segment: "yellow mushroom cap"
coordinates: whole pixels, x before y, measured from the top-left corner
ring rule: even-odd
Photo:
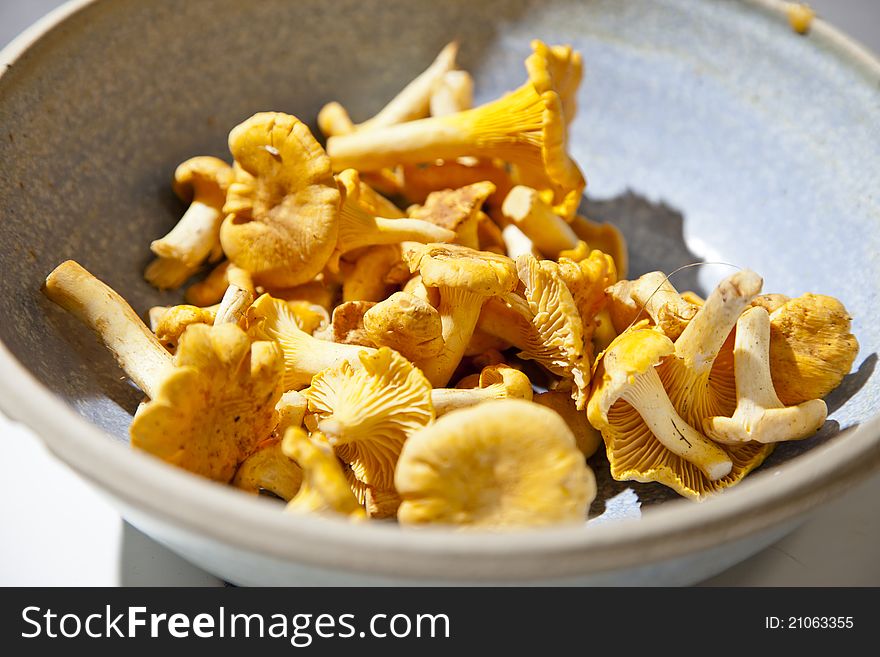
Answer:
[[[497,296],[513,289],[517,282],[515,265],[511,259],[494,253],[480,252],[459,245],[434,243],[423,245],[418,245],[415,249],[404,254],[412,272],[419,272],[424,284],[429,287],[464,288],[475,294],[486,297]]]
[[[851,368],[859,349],[858,341],[850,331],[851,319],[842,303],[833,297],[813,294],[807,294],[786,302],[771,313],[770,362],[773,384],[780,401],[788,406],[796,405],[808,400],[822,398],[839,385]]]
[[[195,324],[214,324],[215,312],[212,308],[204,308],[188,305],[178,305],[163,310],[155,325],[154,332],[161,343],[172,353],[176,348],[181,336],[188,326]]]
[[[237,265],[250,272],[257,283],[270,286],[287,287],[307,282],[320,272],[329,258],[336,244],[340,198],[328,157],[303,123],[288,114],[268,112],[256,114],[232,130],[229,137],[229,147],[239,167],[235,182],[230,185],[224,210],[228,215],[223,223],[220,235],[224,253]]]
[[[674,343],[660,331],[643,328],[634,328],[618,336],[605,352],[601,365],[602,375],[597,377],[601,384],[591,397],[590,403],[595,405],[605,416],[617,401],[626,387],[632,384],[634,378],[645,373],[659,365],[663,359],[674,353]]]
[[[537,39],[531,42],[533,53],[526,59],[525,64],[530,79],[538,93],[554,90],[561,99],[566,123],[570,124],[576,116],[577,108],[577,91],[582,79],[583,70],[581,54],[568,45],[558,45],[550,46]]]
[[[182,201],[187,202],[196,200],[221,210],[225,202],[227,189],[234,179],[233,169],[230,165],[216,157],[208,156],[198,156],[189,159],[178,165],[174,173],[172,188],[175,193]]]
[[[436,309],[427,302],[406,292],[398,292],[368,309],[363,316],[363,327],[366,334],[373,343],[394,349],[412,361],[434,357],[443,347],[441,318]]]
[[[386,348],[381,348],[373,353],[361,353],[360,358],[362,368],[355,369],[347,362],[321,372],[313,378],[311,386],[303,393],[309,400],[310,408],[318,420],[317,427],[327,438],[339,457],[351,466],[360,480],[381,490],[392,487],[394,469],[401,447],[409,434],[434,420],[434,411],[430,401],[431,385],[420,371],[398,353]]]
[[[136,415],[130,428],[131,440],[133,445],[180,467],[218,481],[227,482],[232,478],[239,463],[254,451],[255,445],[270,435],[277,419],[275,405],[282,393],[283,359],[280,348],[272,342],[252,342],[236,324],[224,324],[213,327],[195,323],[187,328],[180,340],[170,375],[161,382],[155,395]]]
[[[411,218],[425,220],[457,233],[457,243],[476,249],[479,245],[477,234],[477,214],[485,201],[496,189],[494,184],[488,181],[483,181],[455,189],[447,189],[433,192],[429,194],[423,205],[410,208],[407,213]]]
[[[398,513],[399,522],[406,524],[443,523],[496,529],[585,521],[587,510],[596,492],[594,476],[584,460],[567,425],[555,412],[527,401],[505,399],[451,412],[411,436],[404,446],[396,472],[395,485],[403,500]]]
[[[260,443],[257,447],[256,451],[245,459],[238,468],[232,482],[233,486],[245,491],[258,494],[262,491],[268,491],[287,502],[295,496],[301,485],[303,477],[301,467],[283,453],[280,438],[271,438]]]

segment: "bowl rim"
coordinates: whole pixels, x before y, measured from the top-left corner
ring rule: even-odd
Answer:
[[[157,518],[181,531],[272,558],[362,573],[434,579],[488,581],[543,579],[606,571],[661,561],[745,537],[791,519],[859,482],[880,467],[880,414],[846,431],[847,439],[829,441],[796,458],[796,467],[784,465],[745,479],[732,494],[719,495],[700,504],[677,500],[652,509],[640,518],[601,524],[499,533],[455,532],[437,528],[407,529],[388,523],[369,523],[357,526],[343,519],[319,516],[300,516],[294,521],[273,505],[176,468],[148,454],[134,450],[84,418],[33,377],[0,340],[0,411],[34,431],[54,455],[128,507]],[[817,17],[808,35],[876,84],[880,79],[880,62],[867,49]],[[106,0],[71,0],[40,19],[0,51],[0,77],[40,39],[77,12]],[[754,9],[787,19],[785,3],[781,0],[743,0]]]

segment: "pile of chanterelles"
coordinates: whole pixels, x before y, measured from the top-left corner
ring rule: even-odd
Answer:
[[[731,275],[704,302],[692,293],[679,294],[659,271],[628,282],[626,247],[618,229],[575,214],[586,181],[567,151],[567,129],[575,115],[582,58],[569,47],[534,42],[522,86],[494,101],[472,108],[472,78],[455,66],[457,45],[449,44],[429,67],[371,119],[355,124],[340,103],[326,105],[317,120],[327,139],[326,152],[299,119],[280,112],[257,113],[229,133],[232,165],[213,157],[192,157],[176,169],[173,188],[189,206],[175,228],[151,245],[155,258],[146,269],[146,280],[161,289],[179,288],[210,264],[209,273],[186,289],[187,305],[149,309],[150,329],[120,296],[72,260],[61,264],[46,278],[45,293],[97,332],[147,398],[131,422],[131,444],[181,468],[251,492],[267,492],[288,501],[288,510],[493,528],[583,521],[597,488],[586,460],[604,439],[613,477],[663,483],[695,499],[733,484],[759,465],[777,442],[810,436],[826,419],[823,398],[848,373],[858,348],[844,306],[828,296],[759,296],[762,280],[750,270]]]

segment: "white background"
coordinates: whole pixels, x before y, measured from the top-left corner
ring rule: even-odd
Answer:
[[[0,484],[0,585],[222,585],[219,580],[188,563],[125,523],[98,491],[85,483],[47,452],[34,434],[0,416],[0,442],[4,464]],[[706,582],[712,585],[880,585],[880,514],[876,511],[880,495],[880,475],[816,511],[800,529],[765,551]],[[811,0],[820,15],[880,53],[880,0]],[[45,13],[62,3],[58,0],[0,0],[0,48]]]

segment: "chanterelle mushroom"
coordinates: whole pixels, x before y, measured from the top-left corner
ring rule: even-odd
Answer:
[[[551,259],[556,259],[562,251],[574,249],[578,243],[578,237],[567,223],[553,212],[552,208],[542,200],[538,191],[526,186],[518,185],[509,192],[502,206],[503,215],[530,238],[537,249]]]
[[[317,428],[327,439],[341,459],[350,465],[360,481],[380,489],[389,489],[393,486],[394,469],[402,446],[408,435],[434,420],[434,412],[431,402],[431,386],[422,373],[403,357],[388,348],[382,348],[373,353],[362,353],[360,357],[362,368],[354,369],[346,362],[323,371],[313,378],[311,386],[303,393],[308,399],[311,411],[318,417]]]
[[[122,297],[74,261],[68,260],[57,266],[48,276],[45,282],[44,291],[48,298],[72,314],[79,320],[98,334],[103,343],[111,352],[123,370],[148,397],[153,398],[158,392],[159,385],[169,372],[172,361],[170,354]]]
[[[296,315],[286,302],[264,294],[253,303],[246,315],[251,335],[261,340],[272,340],[278,343],[283,353],[284,365],[284,390],[298,390],[309,385],[315,375],[324,370],[344,362],[354,365],[359,365],[359,353],[364,350],[372,352],[370,348],[352,345],[338,344],[313,337],[301,329]]]
[[[770,320],[767,311],[760,307],[754,307],[745,311],[737,320],[734,355],[737,407],[732,417],[709,417],[704,422],[705,433],[718,442],[733,444],[755,441],[767,443],[801,439],[811,435],[823,425],[827,415],[826,403],[820,399],[809,400],[796,406],[784,406],[775,393],[771,377],[769,357],[770,339]]]
[[[238,468],[232,482],[235,487],[256,494],[267,491],[284,500],[288,501],[294,497],[300,488],[303,479],[302,468],[282,452],[280,437],[271,437],[257,445],[256,451],[246,458]]]
[[[163,309],[161,313],[157,315],[153,330],[162,345],[172,353],[176,350],[180,337],[189,325],[196,324],[205,324],[212,325],[216,317],[216,308],[204,308],[188,305],[181,305]]]
[[[676,340],[690,321],[697,313],[699,306],[690,303],[681,296],[663,273],[656,270],[631,281],[622,280],[608,288],[609,308],[614,326],[618,332],[622,332],[637,319],[647,317],[671,339]]]
[[[523,298],[511,293],[504,298],[510,308],[529,321],[530,329],[511,344],[521,349],[520,357],[536,361],[556,375],[574,381],[573,396],[579,409],[583,409],[586,404],[592,368],[592,347],[585,336],[581,316],[571,293],[560,275],[558,264],[548,260],[538,260],[531,256],[521,256],[517,261],[517,268],[520,279],[524,286]]]
[[[270,434],[276,421],[275,404],[281,395],[282,355],[278,346],[269,342],[251,342],[243,331],[233,323],[213,327],[193,323],[182,335],[173,359],[121,297],[74,262],[67,261],[55,269],[46,280],[45,294],[98,333],[126,372],[151,399],[138,410],[130,428],[132,445],[190,471],[220,481],[229,482],[239,463],[252,453],[256,444]]]
[[[591,424],[603,433],[613,478],[620,480],[658,481],[685,495],[697,497],[710,483],[720,481],[732,471],[733,463],[726,452],[691,426],[675,409],[664,388],[656,368],[663,360],[674,353],[674,344],[658,330],[647,328],[633,328],[621,335],[611,344],[598,365],[588,406],[588,416]]]
[[[173,371],[159,383],[154,397],[137,412],[130,428],[132,444],[178,466],[218,481],[229,482],[240,462],[254,451],[256,444],[271,433],[276,421],[275,405],[282,392],[283,359],[280,348],[272,342],[252,342],[236,324],[224,324],[212,327],[197,324],[189,327],[182,336],[175,355]]]
[[[770,365],[774,388],[782,404],[795,405],[811,399],[820,399],[836,388],[850,371],[859,349],[858,341],[850,331],[851,320],[843,304],[831,296],[807,294],[786,302],[770,314]]]
[[[363,316],[363,326],[367,335],[373,343],[393,349],[416,364],[434,358],[443,348],[442,321],[439,313],[430,303],[406,292],[397,292],[369,309]]]
[[[296,427],[289,427],[286,431],[281,443],[283,454],[292,459],[303,469],[303,480],[297,493],[289,502],[285,510],[292,513],[327,512],[343,514],[355,519],[363,518],[365,514],[349,486],[339,461],[328,446],[321,445],[321,435],[316,435],[313,441],[303,429]]]
[[[493,401],[452,412],[412,435],[403,447],[395,477],[395,485],[403,500],[398,513],[398,520],[404,524],[442,523],[476,527],[499,528],[585,522],[587,509],[596,492],[595,480],[567,425],[556,413],[531,402],[508,399]]]
[[[436,357],[424,363],[422,368],[431,384],[439,387],[446,385],[462,357],[476,325],[483,302],[489,298],[502,295],[513,290],[517,282],[515,265],[509,258],[486,252],[479,252],[459,245],[441,244],[420,245],[404,254],[412,273],[419,272],[425,285],[438,288],[440,300],[438,309],[442,325],[443,348]]]
[[[194,274],[205,260],[218,260],[222,254],[219,237],[220,224],[223,218],[222,210],[226,199],[226,192],[233,178],[233,168],[218,158],[206,156],[198,156],[185,161],[175,171],[173,189],[182,200],[190,202],[189,207],[175,227],[164,237],[152,242],[151,249],[158,257],[146,268],[145,277],[150,283],[160,288],[177,288],[188,278]]]
[[[425,220],[452,231],[456,233],[455,243],[471,248],[478,249],[478,216],[485,201],[495,190],[495,185],[486,180],[459,188],[435,191],[429,194],[423,205],[409,208],[408,213],[411,218]]]
[[[672,353],[664,354],[661,362],[655,364],[657,374],[676,413],[695,434],[709,416],[731,416],[735,410],[736,400],[732,349],[722,349],[742,312],[760,291],[762,279],[752,271],[743,270],[725,279],[716,287],[673,345]],[[614,478],[644,481],[655,480],[671,487],[684,496],[697,498],[735,484],[763,461],[774,447],[755,442],[726,446],[723,451],[730,465],[727,473],[718,477],[681,459],[675,460],[669,450],[653,450],[650,446],[660,444],[650,436],[659,430],[647,426],[632,415],[635,411],[626,407],[615,415],[615,410],[608,407],[607,419],[593,407],[589,415],[591,422],[603,431]],[[618,442],[610,438],[614,426],[629,428]],[[618,341],[630,342],[629,330],[616,339],[604,357]],[[672,343],[660,330],[652,329],[657,335]],[[594,385],[601,381],[600,368],[594,378]],[[619,453],[611,446],[622,445]],[[595,406],[592,396],[590,407]]]
[[[256,114],[232,130],[229,137],[229,147],[239,167],[235,180],[229,187],[224,211],[228,215],[222,224],[220,237],[224,252],[237,265],[251,273],[256,284],[279,287],[288,287],[307,282],[322,270],[336,245],[340,196],[327,156],[304,124],[294,117],[283,113],[268,112]]]
[[[518,398],[528,401],[532,400],[533,392],[528,376],[518,370],[503,364],[484,367],[479,376],[478,387],[470,388],[437,388],[431,391],[431,398],[437,418],[454,410],[471,406],[497,399],[512,398]]]
[[[362,207],[359,201],[361,184],[357,170],[347,169],[336,176],[343,197],[343,201],[339,216],[339,229],[337,241],[331,264],[335,265],[339,256],[362,247],[383,244],[396,244],[406,241],[423,242],[427,243],[434,242],[452,241],[456,236],[455,232],[428,221],[408,218],[386,218],[376,216]]]
[[[612,257],[619,277],[626,278],[628,265],[628,256],[626,242],[620,230],[612,224],[595,222],[577,214],[571,221],[570,226],[580,240],[584,242],[592,249],[598,249]]]
[[[580,57],[569,48],[547,46],[539,41],[533,41],[533,54],[525,62],[530,78],[523,86],[495,101],[468,111],[329,138],[327,148],[335,169],[374,170],[399,164],[431,163],[438,159],[450,160],[464,156],[499,158],[514,165],[522,182],[538,189],[550,190],[553,203],[559,213],[566,217],[572,216],[577,208],[585,182],[581,172],[566,152],[567,122],[574,106],[575,92],[581,76]]]
[[[429,67],[413,80],[402,90],[381,110],[373,117],[359,124],[354,124],[343,107],[337,102],[328,103],[318,114],[318,125],[326,137],[374,129],[423,118],[428,115],[433,92],[446,74],[454,69],[458,46],[458,42],[451,42],[444,47]]]

